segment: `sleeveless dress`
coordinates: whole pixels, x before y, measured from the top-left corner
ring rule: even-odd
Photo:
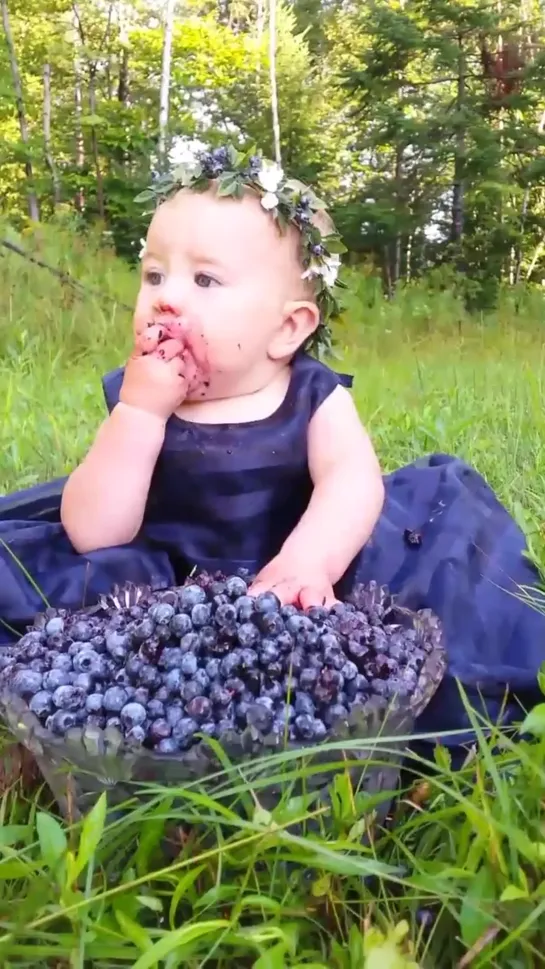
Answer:
[[[194,567],[229,572],[241,567],[256,571],[277,553],[307,506],[312,489],[307,460],[307,430],[313,414],[340,383],[350,387],[353,381],[301,352],[294,360],[287,396],[276,412],[266,419],[243,424],[199,425],[173,417],[167,423],[164,446],[157,462],[141,532],[132,543],[83,555],[76,554],[59,520],[63,478],[0,498],[0,642],[9,643],[47,603],[57,607],[76,608],[92,604],[116,584],[127,582],[165,587],[181,582]],[[461,680],[473,706],[495,721],[500,716],[507,684],[511,691],[502,721],[520,720],[520,703],[527,707],[540,700],[536,676],[545,656],[545,616],[517,598],[520,587],[538,587],[540,577],[525,556],[524,535],[480,475],[463,461],[445,454],[432,454],[385,476],[386,503],[370,541],[352,563],[335,590],[341,598],[356,581],[384,583],[410,609],[430,608],[442,619],[449,662],[447,676],[417,725],[420,732],[468,731],[463,735],[442,740],[453,747],[472,737],[455,679]],[[118,399],[124,371],[119,368],[102,380],[107,407],[111,411]]]

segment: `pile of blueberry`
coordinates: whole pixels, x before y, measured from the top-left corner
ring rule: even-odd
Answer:
[[[85,612],[45,611],[16,645],[0,653],[0,689],[4,698],[15,694],[49,732],[61,738],[74,728],[118,728],[126,745],[175,755],[190,748],[205,735],[220,739],[247,732],[267,743],[321,741],[333,727],[373,697],[380,697],[385,706],[396,697],[409,704],[418,686],[426,660],[438,644],[428,627],[397,622],[388,596],[369,594],[369,588],[357,587],[348,601],[330,609],[315,606],[305,611],[281,604],[273,592],[251,597],[245,577],[200,574],[178,588],[162,591],[127,589]]]

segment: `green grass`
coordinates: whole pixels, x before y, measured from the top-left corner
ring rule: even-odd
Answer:
[[[489,966],[518,969],[542,965],[545,901],[545,750],[543,710],[533,713],[535,740],[521,742],[496,732],[486,741],[477,723],[479,741],[462,771],[452,773],[446,749],[438,745],[432,766],[410,760],[411,772],[385,823],[380,797],[355,784],[334,746],[320,749],[336,766],[330,800],[320,804],[308,792],[308,764],[284,754],[245,768],[228,765],[204,786],[151,790],[118,813],[102,804],[82,823],[60,821],[46,791],[28,795],[17,782],[0,799],[0,965],[108,969],[119,966],[266,969],[446,969]],[[497,314],[470,319],[450,293],[415,285],[387,304],[371,279],[350,278],[349,306],[338,335],[343,358],[338,365],[356,374],[355,397],[387,471],[432,450],[455,453],[476,465],[523,524],[542,563],[541,509],[544,497],[542,294],[529,291],[504,294]],[[0,254],[0,490],[5,492],[68,472],[84,453],[104,412],[99,375],[122,362],[129,345],[130,314],[109,301],[75,296],[67,286],[13,254]],[[81,239],[58,226],[22,243],[117,301],[132,303],[137,276],[99,246],[99,239]],[[379,762],[393,748],[393,738],[384,738],[372,757]],[[269,803],[266,788],[276,780],[283,790],[279,804]]]

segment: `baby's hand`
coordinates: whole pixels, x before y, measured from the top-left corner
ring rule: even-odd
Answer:
[[[137,352],[131,356],[126,366],[119,400],[125,404],[152,414],[166,421],[181,404],[186,397],[190,386],[195,381],[196,369],[194,361],[181,347],[178,341],[171,340],[164,342],[156,353],[145,355]]]
[[[290,557],[281,552],[268,563],[257,576],[248,592],[253,596],[269,590],[276,594],[283,604],[293,604],[304,609],[314,605],[324,605],[329,608],[337,601],[329,578],[311,562],[296,562]]]
[[[158,323],[149,326],[136,334],[135,351],[145,355],[155,353],[161,354],[167,344],[178,347],[177,351],[171,350],[172,353],[177,352],[187,358],[191,357],[196,369],[200,383],[205,387],[210,379],[210,367],[208,362],[207,345],[201,328],[195,321],[191,324],[185,321],[179,322],[172,321],[168,323]]]

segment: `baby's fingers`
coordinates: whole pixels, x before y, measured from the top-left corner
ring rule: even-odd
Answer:
[[[161,343],[158,347],[155,352],[158,357],[168,362],[176,357],[180,356],[183,350],[183,344],[178,340],[172,339],[168,339]]]
[[[156,351],[165,334],[164,327],[157,325],[148,327],[136,336],[135,345],[136,352],[144,355]]]

